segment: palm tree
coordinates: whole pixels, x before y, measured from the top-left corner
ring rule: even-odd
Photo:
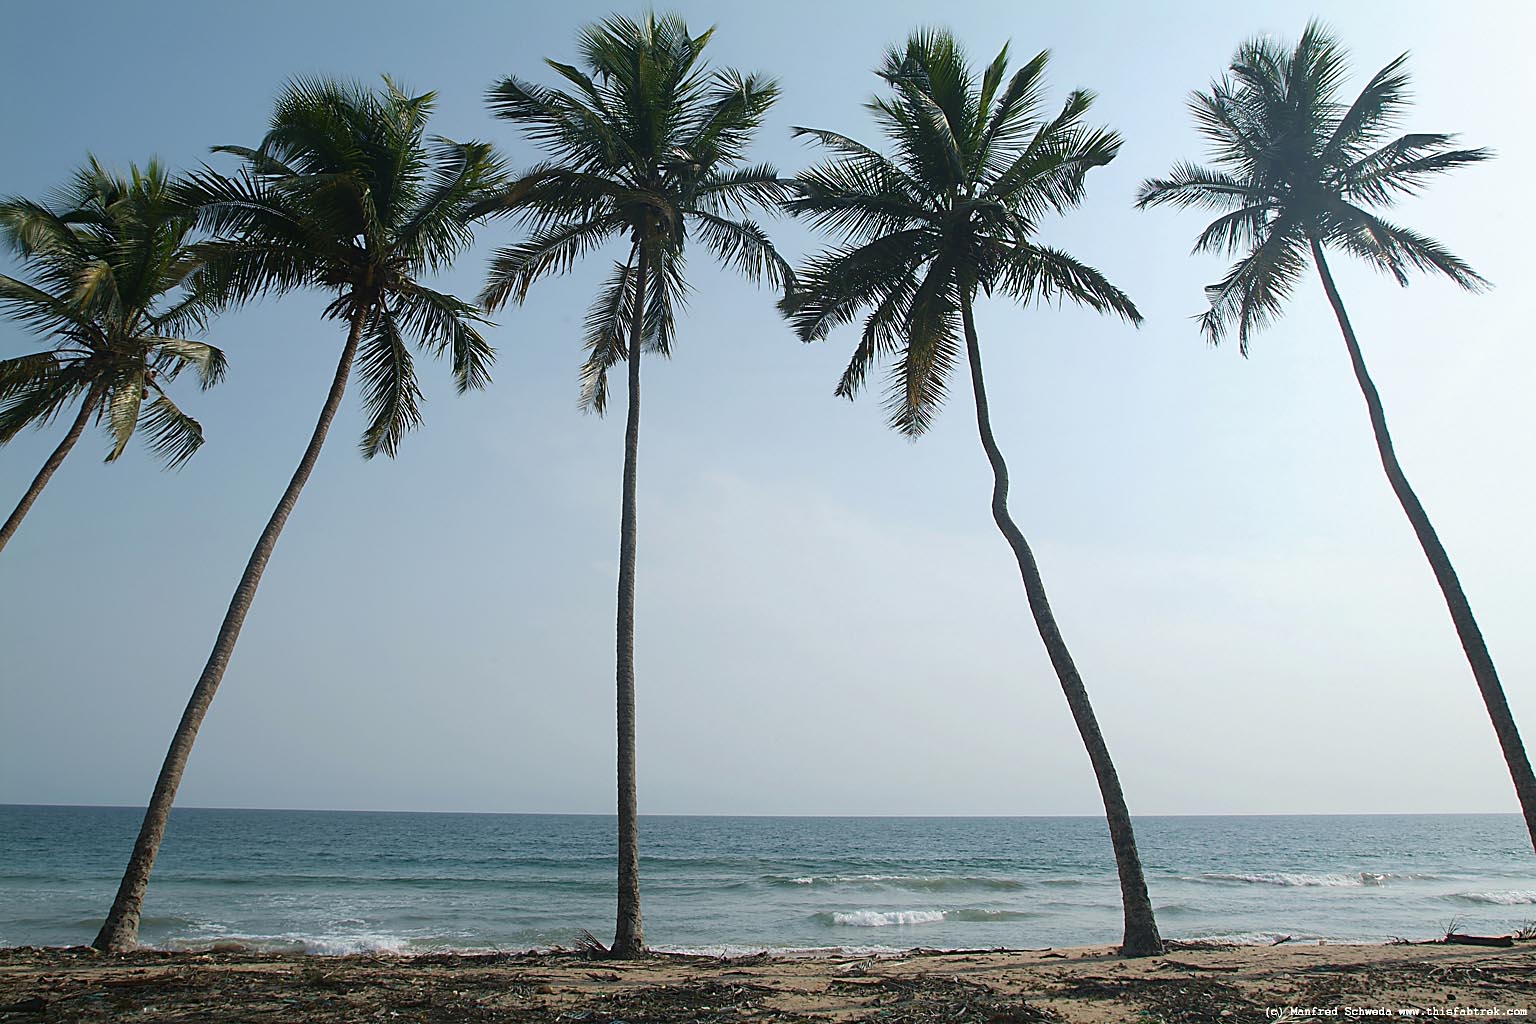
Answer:
[[[895,95],[871,100],[868,107],[896,151],[892,157],[836,132],[799,128],[795,132],[834,152],[834,158],[797,176],[799,195],[786,205],[792,212],[842,236],[846,243],[809,261],[783,310],[803,341],[818,340],[868,309],[860,341],[835,393],[851,399],[863,387],[870,368],[884,357],[894,359],[885,402],[893,428],[913,438],[926,432],[945,397],[948,380],[963,352],[969,364],[980,438],[993,472],[992,516],[1016,556],[1030,608],[1092,763],[1102,795],[1121,884],[1125,923],[1123,951],[1128,956],[1154,955],[1162,949],[1123,792],[1081,678],[1054,618],[1033,553],[1007,508],[1009,474],[991,428],[973,307],[977,292],[1000,292],[1023,303],[1064,298],[1139,323],[1140,316],[1130,299],[1097,271],[1063,252],[1033,241],[1040,218],[1078,205],[1087,170],[1110,162],[1121,144],[1116,133],[1083,125],[1093,94],[1074,90],[1054,118],[1040,116],[1048,54],[1041,52],[1005,81],[1009,59],[1006,45],[977,80],[951,34],[922,29],[901,48],[890,48],[878,73]]]
[[[632,958],[645,953],[640,897],[634,690],[634,595],[636,544],[636,483],[640,406],[640,354],[647,350],[666,357],[672,350],[676,310],[685,296],[685,244],[690,231],[724,264],[755,280],[786,285],[792,274],[759,226],[744,216],[753,206],[772,206],[787,194],[771,166],[744,164],[744,150],[779,91],[774,82],[759,75],[710,68],[700,57],[714,30],[693,37],[680,17],[648,15],[639,21],[617,16],[581,30],[578,45],[582,67],[547,61],[573,90],[550,89],[509,76],[489,90],[488,102],[497,115],[516,124],[551,156],[512,185],[490,211],[518,216],[531,232],[525,241],[496,253],[482,298],[488,309],[523,300],[536,279],[570,270],[578,258],[617,238],[626,249],[587,315],[581,386],[582,407],[601,414],[607,405],[607,370],[627,360],[628,394],[617,597],[618,867],[617,927],[611,955]]]
[[[470,209],[500,182],[498,161],[489,145],[424,139],[435,94],[409,96],[390,81],[381,93],[356,85],[309,79],[294,81],[280,97],[267,134],[258,148],[218,147],[246,161],[239,175],[228,179],[206,169],[188,179],[182,197],[217,240],[205,246],[207,262],[196,283],[210,304],[224,305],[305,286],[335,295],[324,315],[346,323],[346,337],[333,380],[309,444],[251,555],[172,741],[112,909],[93,945],[107,951],[133,948],[147,883],[193,742],[231,658],[240,631],[281,531],[312,472],[357,360],[369,421],[360,443],[363,456],[394,455],[404,434],[420,422],[419,391],[407,337],[432,355],[448,355],[460,392],[488,384],[493,351],[478,331],[479,307],[421,284],[418,276],[444,267],[471,242]]]
[[[1488,149],[1455,149],[1453,134],[1395,134],[1409,102],[1405,53],[1378,71],[1348,106],[1338,97],[1346,72],[1347,54],[1322,26],[1313,22],[1291,50],[1270,39],[1251,40],[1238,50],[1227,75],[1190,99],[1190,108],[1210,147],[1215,169],[1180,163],[1167,178],[1146,180],[1138,195],[1139,208],[1167,204],[1225,212],[1201,233],[1194,250],[1243,254],[1223,279],[1207,289],[1209,308],[1200,321],[1212,345],[1235,328],[1241,353],[1246,355],[1251,334],[1278,315],[1311,258],[1341,330],[1358,385],[1363,393],[1383,468],[1436,577],[1506,759],[1534,848],[1536,844],[1536,780],[1488,650],[1449,557],[1396,457],[1381,403],[1324,254],[1330,248],[1362,259],[1406,286],[1411,271],[1435,272],[1474,292],[1488,283],[1438,241],[1380,218],[1375,211],[1417,192],[1436,175],[1492,157]]]
[[[173,468],[185,463],[204,441],[201,426],[174,404],[163,388],[187,367],[195,368],[205,389],[220,381],[225,371],[225,356],[214,346],[176,336],[187,327],[202,325],[200,306],[181,286],[198,263],[188,247],[194,222],[172,199],[170,177],[157,161],[131,168],[128,178],[110,173],[92,157],[49,202],[33,202],[16,196],[0,202],[0,235],[33,274],[31,283],[0,274],[0,304],[10,317],[52,340],[53,348],[0,361],[0,445],[30,425],[47,426],[66,408],[79,401],[70,426],[0,530],[1,551],[94,416],[106,425],[112,443],[105,461],[117,460],[140,424],[150,450]]]

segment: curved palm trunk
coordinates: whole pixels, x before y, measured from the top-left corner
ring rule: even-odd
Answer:
[[[314,432],[297,469],[258,540],[234,594],[208,660],[188,702],[162,766],[126,870],[108,916],[92,945],[107,952],[126,952],[136,947],[143,899],[180,782],[198,732],[224,674],[263,573],[280,534],[317,461],[329,429],[342,400],[367,313],[366,307],[354,314],[344,349]]]
[[[94,409],[99,391],[93,387],[88,393],[66,435],[47,459],[12,513],[0,528],[0,550],[1,552],[18,529],[23,519],[81,435]]]
[[[1325,292],[1333,308],[1346,343],[1356,378],[1365,399],[1380,458],[1389,482],[1411,524],[1439,584],[1465,654],[1479,688],[1508,767],[1534,849],[1536,845],[1536,779],[1485,642],[1454,569],[1420,501],[1407,480],[1397,460],[1378,393],[1368,373],[1358,342],[1318,241],[1313,238],[1311,248]]]
[[[616,935],[609,954],[620,959],[646,955],[640,897],[636,754],[634,662],[634,589],[637,531],[636,488],[640,409],[640,364],[649,259],[647,246],[641,242],[637,269],[635,305],[627,358],[628,400],[623,477],[616,636],[618,877]]]
[[[1034,621],[1044,643],[1089,756],[1101,792],[1121,886],[1124,921],[1122,955],[1136,957],[1162,954],[1163,946],[1155,920],[1134,835],[1132,823],[1116,771],[1084,685],[1055,620],[1031,548],[1007,509],[1009,474],[991,428],[979,347],[969,297],[962,300],[962,313],[980,436],[994,475],[992,510],[994,521],[1011,546],[1016,557]]]

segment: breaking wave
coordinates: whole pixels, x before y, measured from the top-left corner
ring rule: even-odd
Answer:
[[[926,891],[970,889],[1013,891],[1025,888],[1025,883],[1013,878],[975,875],[971,876],[883,874],[838,874],[825,876],[812,875],[796,876],[772,875],[764,877],[764,881],[772,885],[810,887],[891,888]]]
[[[1387,873],[1362,872],[1355,874],[1330,873],[1324,874],[1314,874],[1279,872],[1261,872],[1257,873],[1204,873],[1195,880],[1231,883],[1258,884],[1288,887],[1356,887],[1379,886],[1394,880],[1404,878],[1418,879],[1435,877],[1426,875],[1398,875]]]
[[[1514,890],[1510,891],[1491,891],[1451,894],[1450,899],[1471,903],[1489,905],[1512,906],[1530,904],[1536,904],[1536,890]]]
[[[874,927],[911,926],[949,922],[966,922],[981,923],[1021,919],[1031,916],[1028,912],[1020,911],[973,909],[966,908],[945,911],[931,910],[878,911],[874,910],[823,912],[812,915],[815,920],[826,925],[840,927]]]

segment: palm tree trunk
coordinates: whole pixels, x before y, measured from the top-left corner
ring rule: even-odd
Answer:
[[[77,415],[65,436],[48,458],[10,516],[0,528],[0,550],[1,552],[18,529],[23,519],[81,435],[95,406],[99,390],[93,386],[88,392]]]
[[[1311,248],[1325,292],[1333,308],[1346,343],[1356,378],[1365,399],[1380,458],[1389,482],[1411,524],[1439,584],[1465,654],[1474,675],[1508,767],[1534,849],[1536,845],[1536,779],[1488,649],[1454,569],[1424,509],[1397,461],[1378,392],[1370,378],[1356,337],[1318,241],[1313,238]]]
[[[992,512],[995,523],[1014,551],[1037,629],[1046,648],[1091,761],[1102,796],[1121,886],[1124,921],[1122,954],[1130,957],[1153,956],[1164,951],[1150,900],[1128,810],[1118,776],[1083,683],[1053,615],[1036,562],[1026,540],[1007,509],[1009,474],[991,427],[979,346],[969,297],[962,299],[962,314],[981,441],[994,474]]]
[[[180,782],[198,732],[223,677],[263,573],[282,530],[315,465],[332,422],[341,403],[368,311],[366,306],[353,313],[348,337],[324,406],[303,457],[254,548],[227,611],[211,653],[187,705],[162,766],[126,870],[108,916],[92,945],[106,952],[127,952],[136,946],[143,899]]]
[[[640,241],[634,311],[627,356],[628,400],[623,477],[616,634],[618,878],[616,935],[610,952],[616,958],[637,958],[646,954],[640,896],[636,752],[634,661],[634,589],[637,531],[636,484],[640,413],[640,364],[649,259],[648,246]]]

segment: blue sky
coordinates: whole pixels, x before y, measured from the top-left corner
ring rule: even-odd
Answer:
[[[1408,129],[1456,132],[1500,155],[1403,204],[1398,219],[1443,239],[1498,286],[1481,297],[1426,279],[1405,290],[1360,267],[1336,267],[1405,464],[1461,573],[1520,721],[1536,722],[1536,543],[1530,538],[1533,356],[1524,294],[1535,215],[1522,197],[1532,160],[1526,9],[1504,4],[1250,4],[1160,12],[1149,5],[676,4],[694,27],[717,24],[710,59],[779,76],[784,90],[753,155],[794,171],[815,158],[787,130],[803,123],[874,140],[864,103],[881,50],[940,13],[980,63],[1010,40],[1016,64],[1049,47],[1054,101],[1079,85],[1099,92],[1095,116],[1126,136],[1120,158],[1092,176],[1084,209],[1045,227],[1044,237],[1107,272],[1147,314],[1140,331],[1075,310],[986,304],[978,314],[997,431],[1014,475],[1014,513],[1032,541],[1137,813],[1514,810],[1510,785],[1435,584],[1383,478],[1336,326],[1312,278],[1244,361],[1233,347],[1207,348],[1191,319],[1223,262],[1186,256],[1201,217],[1130,208],[1138,181],[1202,153],[1183,100],[1220,71],[1239,41],[1265,31],[1293,40],[1311,14],[1325,18],[1354,53],[1354,85],[1407,49],[1418,97]],[[913,445],[884,427],[877,392],[852,405],[831,396],[853,338],[801,346],[775,316],[771,296],[713,269],[700,251],[674,360],[647,364],[640,471],[639,676],[642,811],[691,813],[1096,813],[1093,780],[987,507],[990,481],[962,380],[930,436]],[[580,321],[605,263],[600,257],[496,317],[497,379],[486,393],[457,398],[440,366],[428,370],[426,421],[393,462],[355,454],[363,422],[353,395],[275,556],[181,790],[186,805],[604,812],[612,806],[612,620],[623,416],[596,419],[575,408]],[[293,295],[224,315],[207,334],[232,359],[228,383],[185,399],[210,440],[184,471],[164,474],[140,450],[107,467],[100,437],[81,442],[0,561],[0,802],[142,803],[246,556],[311,431],[342,339],[315,295]],[[484,89],[504,74],[549,80],[542,58],[572,59],[577,27],[623,7],[579,2],[560,5],[352,3],[56,5],[10,4],[0,193],[40,196],[90,153],[115,166],[152,155],[191,168],[217,143],[255,144],[281,82],[298,73],[399,81],[440,94],[435,131],[494,141],[520,166],[536,154],[483,107]],[[58,425],[0,448],[0,505],[8,511],[62,430]],[[496,224],[439,285],[472,296],[490,249],[514,236]],[[792,259],[816,245],[802,227],[778,220],[771,233]],[[0,357],[37,347],[21,328],[0,322]]]

